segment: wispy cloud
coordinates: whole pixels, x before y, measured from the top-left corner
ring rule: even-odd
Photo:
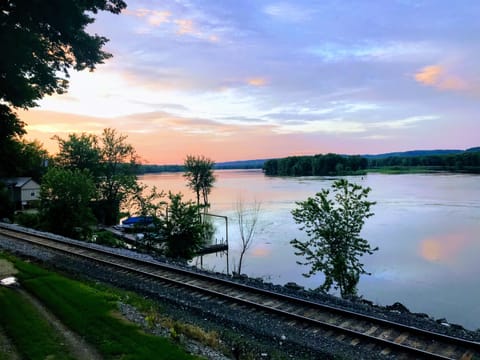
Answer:
[[[336,62],[349,60],[356,61],[376,61],[380,62],[405,61],[416,61],[420,58],[430,57],[434,54],[438,53],[439,50],[425,42],[393,41],[364,41],[357,43],[343,43],[327,42],[317,46],[311,46],[306,48],[307,53],[317,56],[326,62]]]
[[[177,24],[178,28],[177,33],[182,35],[189,34],[196,34],[197,32],[196,30],[195,32],[193,21],[190,19],[177,19],[179,20],[175,20],[175,24]]]
[[[205,29],[202,30],[196,23],[194,19],[184,17],[184,15],[178,16],[170,10],[162,10],[142,8],[132,9],[133,10],[125,9],[122,13],[140,20],[144,25],[136,28],[136,33],[147,35],[153,32],[157,28],[161,26],[165,26],[165,31],[170,31],[178,35],[188,35],[203,40],[215,43],[219,41],[219,36]]]
[[[302,124],[296,124],[290,125],[288,124],[284,125],[280,125],[274,131],[281,134],[302,133],[328,133],[332,134],[349,133],[357,133],[366,131],[365,125],[359,122],[349,121],[343,121],[339,119],[328,120],[314,121],[306,122]]]
[[[301,7],[298,3],[293,4],[289,2],[279,2],[277,3],[273,3],[268,5],[264,8],[264,12],[268,15],[279,20],[287,22],[301,22],[306,20],[310,18],[312,14],[312,8]]]
[[[407,117],[407,118],[388,121],[383,121],[371,123],[369,126],[372,128],[397,129],[414,127],[414,126],[420,123],[429,121],[438,120],[440,116],[432,115],[426,115],[424,116],[417,116]]]
[[[211,154],[233,159],[264,155],[271,156],[327,151],[367,153],[403,149],[407,146],[422,148],[429,146],[462,148],[478,146],[479,123],[480,71],[476,60],[479,56],[477,6],[466,0],[458,0],[454,7],[432,1],[399,1],[383,2],[323,0],[306,3],[290,0],[244,1],[231,2],[176,0],[166,2],[138,0],[119,16],[98,13],[97,21],[89,26],[89,31],[104,35],[110,39],[105,49],[115,55],[93,73],[72,73],[68,96],[47,96],[39,102],[41,110],[21,115],[29,125],[28,131],[45,139],[55,132],[63,133],[78,130],[95,132],[103,127],[112,126],[131,135],[139,149],[159,159],[195,149],[210,149]]]
[[[125,9],[122,13],[126,15],[133,16],[139,18],[144,18],[149,25],[157,27],[164,23],[169,23],[172,15],[170,11],[165,11],[153,10],[142,8],[131,10]]]

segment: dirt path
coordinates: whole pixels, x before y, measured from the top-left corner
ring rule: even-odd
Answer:
[[[22,289],[17,290],[28,300],[32,303],[32,304],[39,312],[53,327],[57,331],[64,337],[66,343],[69,348],[72,355],[76,358],[81,360],[85,359],[94,360],[101,360],[102,358],[96,350],[82,338],[62,324],[58,318],[45,307],[38,300]]]
[[[17,268],[16,270],[12,263],[4,259],[0,259],[0,280],[6,277],[12,276],[18,273]]]

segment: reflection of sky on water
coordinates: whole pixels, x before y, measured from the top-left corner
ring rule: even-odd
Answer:
[[[379,304],[388,304],[401,300],[411,311],[428,313],[435,317],[442,317],[470,328],[480,328],[480,264],[478,260],[480,251],[480,176],[470,175],[391,175],[372,174],[362,177],[352,177],[348,179],[365,186],[371,186],[370,199],[378,202],[373,208],[375,215],[367,220],[362,235],[374,246],[379,246],[380,250],[362,259],[371,276],[362,276],[359,286],[359,294]],[[230,265],[239,259],[240,241],[234,215],[235,202],[241,197],[247,205],[255,199],[262,202],[259,226],[253,245],[246,255],[242,270],[251,276],[260,277],[275,283],[296,282],[308,288],[316,288],[323,282],[323,274],[318,274],[310,278],[303,277],[301,272],[306,272],[307,268],[296,264],[297,259],[289,242],[292,238],[305,239],[305,234],[299,231],[289,212],[295,207],[295,201],[300,201],[331,185],[334,179],[317,177],[287,178],[270,178],[257,171],[218,171],[218,181],[211,194],[212,212],[229,216]],[[181,174],[144,175],[143,182],[165,190],[182,191],[186,196],[192,197]],[[224,271],[226,266],[225,256],[209,255],[204,257],[205,268]],[[218,237],[225,238],[224,225],[219,225]]]

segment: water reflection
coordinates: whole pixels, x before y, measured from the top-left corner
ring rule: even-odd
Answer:
[[[271,256],[272,252],[272,250],[271,248],[266,246],[267,245],[259,245],[250,250],[250,254],[255,257],[260,257],[260,258],[264,257],[268,257]]]
[[[362,178],[346,177],[351,181],[372,188],[370,199],[377,202],[373,209],[375,215],[367,220],[362,234],[374,247],[379,245],[380,251],[361,259],[372,276],[362,276],[359,286],[359,294],[379,304],[389,304],[401,300],[411,311],[428,313],[437,318],[443,317],[472,329],[480,328],[480,281],[478,275],[480,271],[480,175],[427,174],[423,175],[392,175],[370,174]],[[332,184],[335,179],[318,177],[285,178],[265,177],[261,171],[219,171],[217,181],[211,195],[212,213],[229,216],[229,239],[231,264],[238,262],[241,243],[235,220],[235,203],[238,198],[244,198],[246,207],[255,199],[262,202],[258,231],[251,249],[246,254],[243,271],[249,275],[282,284],[293,281],[307,288],[316,288],[324,281],[321,273],[307,279],[301,275],[309,269],[296,264],[297,258],[289,242],[294,238],[305,239],[305,234],[298,229],[291,216],[296,201],[301,201]],[[141,180],[160,189],[183,192],[187,198],[192,196],[181,174],[144,175]],[[225,259],[214,255],[204,257],[205,267],[225,272]],[[219,237],[225,236],[223,227],[219,232]]]
[[[422,240],[419,247],[421,256],[427,261],[434,262],[453,263],[457,261],[460,254],[463,251],[470,245],[470,241],[465,233],[455,233],[451,234],[439,235],[434,238],[429,238]]]

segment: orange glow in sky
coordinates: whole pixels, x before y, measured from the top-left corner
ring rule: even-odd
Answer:
[[[208,1],[200,3],[154,2],[133,2],[119,15],[100,13],[88,30],[111,39],[104,48],[114,56],[92,72],[71,73],[68,94],[48,96],[40,101],[37,108],[19,112],[20,118],[27,123],[28,139],[39,139],[50,152],[57,152],[52,136],[64,137],[73,132],[101,133],[104,128],[111,127],[126,135],[144,162],[160,164],[182,163],[187,154],[203,154],[215,161],[244,160],[333,152],[344,154],[374,154],[395,151],[448,148],[461,149],[479,146],[480,118],[480,69],[477,63],[480,49],[474,35],[478,20],[470,4],[459,3],[455,5],[406,1],[384,2],[373,8],[368,2],[352,2],[346,7],[336,1],[302,2],[289,0],[278,2],[239,2],[234,4]]]

